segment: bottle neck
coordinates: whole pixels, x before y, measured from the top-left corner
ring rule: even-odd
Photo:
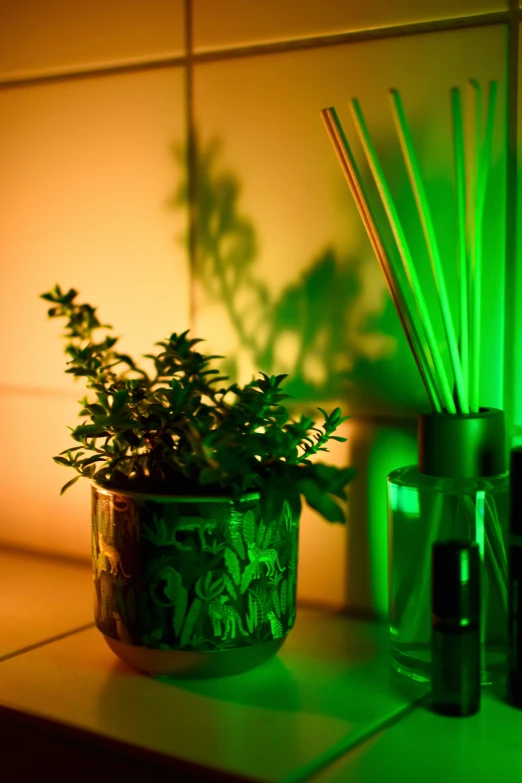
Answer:
[[[420,416],[418,429],[419,471],[426,475],[451,478],[471,478],[490,477],[504,474],[507,470],[505,422],[504,412],[500,409],[488,408],[481,408],[478,413],[465,416],[435,413]]]

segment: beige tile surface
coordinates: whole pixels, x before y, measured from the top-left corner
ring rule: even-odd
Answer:
[[[305,509],[302,522],[300,596],[335,603],[344,598],[351,605],[386,612],[386,474],[393,468],[415,463],[414,442],[399,432],[383,434],[361,417],[417,411],[426,406],[426,397],[375,258],[318,114],[324,106],[336,105],[359,160],[363,161],[348,109],[348,98],[358,95],[395,196],[402,209],[414,255],[423,271],[423,285],[430,285],[429,263],[410,193],[388,102],[389,87],[400,88],[433,209],[455,315],[458,311],[453,165],[449,92],[453,84],[464,86],[472,74],[485,85],[491,78],[499,79],[499,99],[485,234],[482,403],[502,407],[503,276],[505,151],[505,29],[500,26],[202,64],[195,66],[195,107],[202,147],[199,186],[201,196],[196,327],[213,352],[235,358],[238,378],[245,383],[258,371],[290,374],[285,390],[304,403],[329,409],[340,404],[358,432],[351,451],[336,449],[333,457],[340,465],[348,459],[360,471],[350,491],[347,530],[327,525]],[[437,302],[434,295],[429,300],[437,335],[443,340]],[[371,181],[367,168],[361,164],[367,183]]]
[[[4,446],[0,453],[0,502],[2,510],[0,521],[0,542],[31,549],[90,559],[91,536],[90,529],[90,483],[85,479],[80,481],[60,496],[60,488],[74,476],[74,472],[53,462],[52,458],[73,444],[67,426],[77,426],[80,407],[76,401],[84,394],[78,384],[76,396],[24,393],[0,393],[0,425]]]
[[[434,293],[428,299],[438,340],[444,338],[429,263],[389,105],[389,88],[400,88],[430,201],[456,317],[458,284],[449,90],[454,84],[463,88],[472,75],[485,85],[494,77],[499,83],[493,160],[488,194],[484,249],[484,292],[488,291],[488,318],[483,321],[482,405],[502,405],[503,279],[505,164],[505,28],[498,26],[209,63],[195,67],[195,107],[201,147],[199,190],[201,200],[196,325],[216,353],[234,356],[240,380],[249,380],[257,370],[291,374],[285,391],[313,405],[344,399],[351,414],[412,412],[426,405],[426,396],[361,221],[318,114],[323,107],[335,105],[354,148],[375,206],[379,204],[348,111],[349,98],[358,96],[405,225],[412,253],[421,271],[421,284]]]
[[[353,498],[357,491],[352,484],[347,487],[347,493],[351,500],[347,507],[347,524],[329,524],[306,504],[303,499],[299,533],[298,600],[318,602],[332,608],[337,609],[352,605],[354,597],[350,592],[348,568],[349,545],[352,534],[351,528]],[[350,422],[345,422],[338,430],[339,435],[348,439],[347,443],[332,442],[331,452],[321,454],[321,462],[347,465],[351,464],[351,447],[353,427]]]
[[[407,444],[399,431],[382,435],[361,417],[417,411],[426,406],[426,397],[375,258],[321,122],[318,111],[325,106],[336,105],[360,163],[363,155],[355,137],[347,104],[350,97],[358,95],[395,196],[403,212],[412,251],[423,270],[421,281],[429,285],[429,264],[387,99],[390,86],[400,88],[424,176],[447,274],[454,313],[457,309],[456,225],[453,201],[453,164],[449,91],[456,83],[463,88],[472,74],[485,85],[492,77],[499,80],[494,153],[485,225],[484,298],[482,404],[502,407],[502,361],[504,296],[505,90],[506,44],[504,27],[493,27],[201,64],[195,66],[195,106],[201,149],[196,329],[213,352],[234,358],[229,367],[243,383],[258,371],[290,374],[285,390],[314,410],[317,404],[328,409],[340,404],[358,433],[348,458],[359,471],[348,510],[348,530],[327,526],[306,510],[303,515],[301,558],[301,596],[335,602],[344,594],[351,606],[386,608],[386,470],[414,462],[411,436]],[[434,295],[430,302],[437,335],[444,340]],[[338,465],[347,460],[346,449],[333,452]],[[361,162],[367,184],[371,174]]]
[[[339,429],[339,434],[347,437],[347,444],[334,443],[329,454],[320,455],[323,462],[354,466],[357,472],[356,477],[347,487],[346,525],[330,524],[303,503],[300,528],[299,554],[298,595],[300,600],[319,603],[334,608],[346,607],[375,612],[383,618],[388,616],[388,562],[387,475],[394,469],[417,462],[416,421],[379,423],[363,419],[350,419]]]
[[[64,72],[183,55],[184,49],[183,0],[101,0],[46,0],[45,4],[38,0],[2,0],[0,35],[0,78],[18,78],[57,72]]]
[[[520,755],[520,713],[503,702],[502,698],[483,690],[481,710],[474,716],[459,720],[436,715],[423,708],[417,709],[391,727],[376,734],[353,751],[332,764],[322,772],[310,778],[310,783],[376,783],[386,769],[386,780],[414,783],[420,780],[426,783],[442,781],[449,783],[508,781],[519,779],[522,773],[522,763]]]
[[[92,597],[92,574],[89,564],[85,566],[17,553],[0,548],[0,659],[28,647],[93,622]]]
[[[211,0],[193,0],[195,51],[206,51],[342,33],[352,31],[468,16],[484,13],[508,10],[508,0],[423,0],[415,2],[411,0],[367,0],[363,3],[352,0],[304,0],[298,4],[290,0],[265,0],[261,3],[250,0],[220,0],[219,4]]]
[[[188,327],[189,273],[185,247],[181,238],[186,230],[185,208],[170,204],[184,173],[175,153],[184,143],[183,71],[177,68],[0,91],[0,165],[3,173],[0,184],[0,256],[0,332],[3,336],[0,385],[40,387],[75,391],[70,376],[66,375],[60,324],[47,322],[47,304],[37,297],[56,283],[79,290],[79,301],[96,305],[102,322],[114,325],[114,335],[122,337],[118,349],[138,356],[151,351],[154,342]]]
[[[385,629],[301,610],[295,627],[278,657],[256,671],[221,680],[183,682],[148,678],[134,673],[117,662],[96,630],[82,632],[3,663],[0,667],[0,703],[165,754],[264,781],[288,781],[313,770],[317,762],[334,749],[348,748],[362,734],[404,709],[409,702],[388,687],[388,658]]]

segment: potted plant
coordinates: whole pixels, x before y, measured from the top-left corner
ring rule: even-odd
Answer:
[[[343,419],[339,407],[329,414],[319,408],[324,420],[318,428],[307,415],[292,421],[281,401],[288,397],[280,389],[285,376],[261,376],[242,387],[235,384],[221,386],[226,379],[209,365],[218,357],[201,354],[194,347],[201,341],[176,332],[158,345],[159,352],[145,356],[153,361],[154,374],[147,373],[129,356],[115,351],[117,338],[108,334],[96,343],[94,331],[113,327],[101,324],[92,305],[76,303],[77,291],[55,288],[40,296],[53,304],[47,314],[52,318],[66,318],[67,374],[84,377],[93,396],[81,400],[83,423],[69,430],[76,445],[53,458],[57,463],[73,469],[79,474],[65,484],[62,493],[82,476],[92,483],[92,542],[96,624],[113,651],[131,666],[145,672],[216,676],[246,670],[271,657],[280,647],[295,621],[299,523],[301,496],[328,521],[345,522],[341,501],[355,471],[310,461],[331,439],[346,440],[333,434]]]

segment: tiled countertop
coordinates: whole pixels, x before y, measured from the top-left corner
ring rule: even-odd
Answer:
[[[85,748],[116,748],[121,756],[144,753],[149,763],[167,763],[180,772],[173,780],[190,780],[190,769],[209,775],[271,782],[314,781],[318,783],[435,780],[447,782],[522,780],[522,713],[507,707],[495,693],[484,693],[481,713],[465,720],[444,719],[429,712],[419,700],[424,693],[399,686],[390,676],[386,627],[301,607],[295,627],[278,656],[259,669],[234,677],[204,681],[146,677],[132,671],[114,657],[91,622],[91,576],[89,568],[0,552],[0,709],[6,726],[10,717],[28,721],[27,738],[36,725],[51,731],[70,730]],[[5,780],[41,780],[37,776],[1,778]],[[95,779],[104,781],[103,770]]]

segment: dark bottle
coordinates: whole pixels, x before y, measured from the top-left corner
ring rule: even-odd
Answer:
[[[508,701],[514,706],[522,709],[522,447],[518,447],[511,452],[510,489],[510,529],[508,599],[508,631],[509,659],[507,684],[508,690]]]
[[[477,543],[461,540],[448,540],[434,543],[432,550],[432,682],[431,705],[434,711],[444,715],[462,717],[475,714],[480,707],[481,663],[480,628],[480,562],[479,549]]]

